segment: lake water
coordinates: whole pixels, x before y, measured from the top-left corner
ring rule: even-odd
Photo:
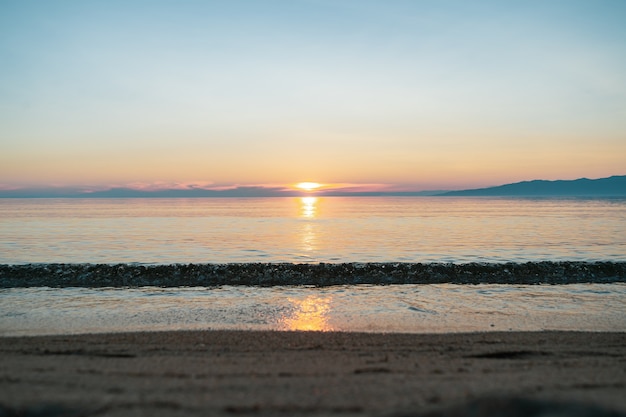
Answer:
[[[306,197],[302,198],[154,199],[0,199],[0,264],[51,263],[138,263],[143,264],[273,262],[306,263],[331,262],[440,262],[615,261],[626,261],[626,199],[396,198],[372,198]],[[446,332],[508,330],[548,330],[626,331],[626,283],[604,284],[536,285],[354,285],[319,288],[296,286],[262,288],[229,286],[182,288],[0,288],[0,336],[146,330],[217,329],[328,330],[391,332]]]
[[[626,261],[626,199],[547,199],[384,197],[361,198],[357,197],[305,197],[297,198],[123,199],[0,199],[0,263],[132,263],[165,264],[173,263],[306,262],[520,262],[546,260]]]

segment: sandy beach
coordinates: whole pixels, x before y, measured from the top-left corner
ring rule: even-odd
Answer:
[[[291,415],[314,416],[438,416],[539,415],[547,409],[561,411],[565,415],[626,415],[626,333],[544,332],[524,332],[456,334],[395,334],[228,331],[192,331],[0,338],[0,416],[43,416],[171,416]]]

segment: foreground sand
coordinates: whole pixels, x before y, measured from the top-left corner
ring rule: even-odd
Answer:
[[[0,338],[0,415],[45,416],[67,415],[146,416],[172,415],[189,416],[270,415],[412,416],[433,415],[533,415],[533,410],[553,406],[569,415],[626,415],[626,334],[561,332],[422,335],[289,332],[199,331],[195,332],[166,332],[96,335]],[[618,410],[614,413],[601,414],[606,410]]]

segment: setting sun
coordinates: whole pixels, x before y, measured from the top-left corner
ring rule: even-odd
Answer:
[[[321,187],[321,184],[314,182],[301,182],[295,185],[299,189],[307,191],[312,191]]]

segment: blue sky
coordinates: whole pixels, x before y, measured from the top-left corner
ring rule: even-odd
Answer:
[[[0,1],[0,185],[4,188],[53,186],[214,187],[290,184],[304,180],[372,189],[431,189],[476,187],[536,178],[565,179],[625,174],[626,168],[626,1],[238,1]]]

